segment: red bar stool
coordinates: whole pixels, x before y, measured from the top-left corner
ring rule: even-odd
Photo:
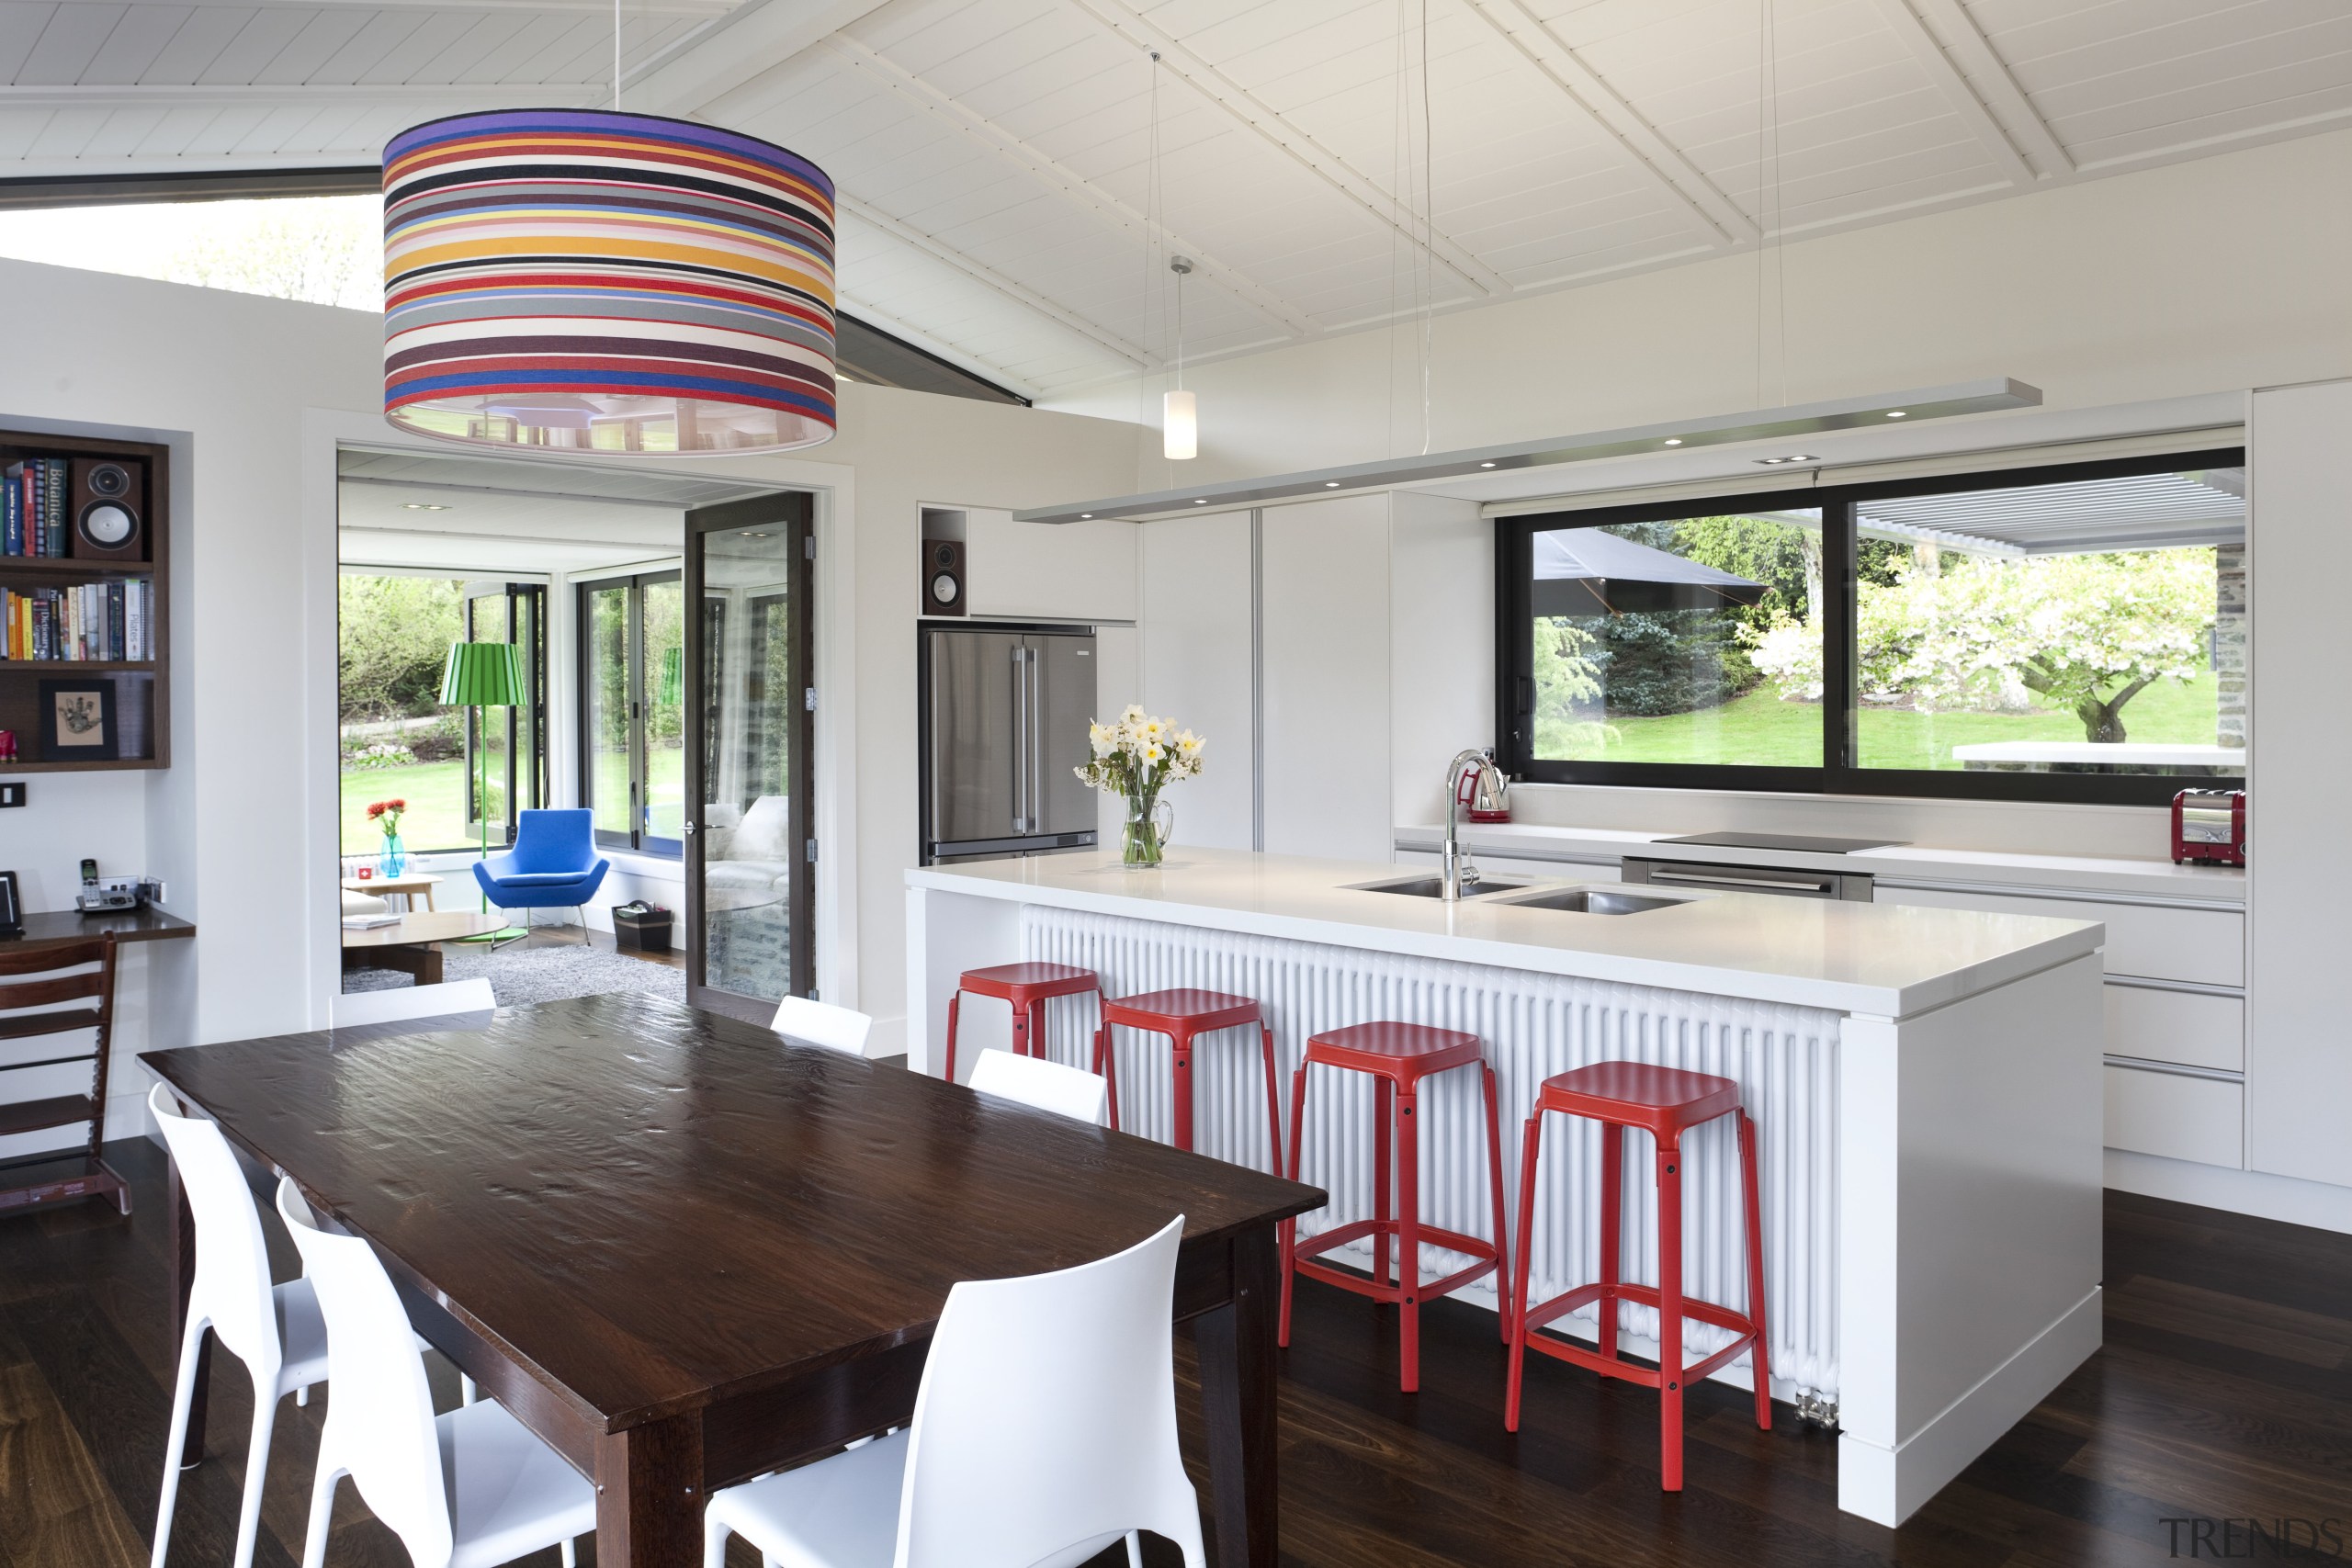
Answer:
[[[967,992],[1007,1000],[1012,1009],[1012,1050],[1016,1055],[1045,1056],[1045,1004],[1050,998],[1092,993],[1101,1000],[1099,976],[1091,969],[1047,962],[1023,962],[964,971],[948,1005],[945,1053],[945,1077],[956,1082],[956,1063],[961,996]]]
[[[1523,1267],[1510,1315],[1511,1348],[1506,1405],[1506,1428],[1518,1430],[1525,1350],[1532,1348],[1601,1373],[1658,1389],[1661,1395],[1662,1489],[1678,1492],[1682,1487],[1682,1404],[1685,1384],[1702,1379],[1746,1350],[1751,1351],[1757,1425],[1769,1431],[1771,1423],[1759,1205],[1753,1122],[1744,1111],[1737,1084],[1728,1078],[1635,1063],[1606,1061],[1556,1076],[1543,1083],[1535,1109],[1526,1122],[1517,1245]],[[1527,1280],[1543,1117],[1546,1111],[1587,1118],[1602,1123],[1600,1279],[1530,1309]],[[1744,1193],[1748,1309],[1745,1314],[1682,1294],[1682,1222],[1679,1137],[1684,1131],[1726,1115],[1736,1115]],[[1623,1129],[1645,1128],[1655,1139],[1659,1218],[1659,1283],[1656,1288],[1620,1281]],[[1617,1303],[1622,1300],[1655,1306],[1660,1313],[1659,1367],[1654,1370],[1621,1359],[1617,1343]],[[1595,1301],[1599,1303],[1598,1349],[1589,1350],[1559,1338],[1534,1338],[1534,1329]],[[1683,1362],[1682,1330],[1686,1316],[1731,1330],[1737,1337],[1695,1365]]]
[[[1112,1029],[1117,1025],[1169,1036],[1172,1045],[1173,1145],[1188,1152],[1193,1149],[1194,1119],[1192,1077],[1193,1042],[1197,1035],[1245,1025],[1255,1025],[1261,1032],[1269,1118],[1271,1168],[1278,1174],[1282,1171],[1279,1106],[1273,1042],[1260,1004],[1251,998],[1196,988],[1175,988],[1101,1001],[1102,1021],[1096,1036],[1093,1071],[1105,1077],[1110,1089],[1111,1125],[1118,1129],[1118,1100]]]
[[[1300,1179],[1305,1098],[1309,1066],[1317,1064],[1374,1076],[1376,1100],[1373,1217],[1326,1230],[1302,1249],[1292,1221],[1282,1226],[1283,1280],[1278,1343],[1289,1344],[1294,1276],[1300,1273],[1379,1301],[1400,1304],[1401,1389],[1417,1393],[1419,1382],[1418,1307],[1424,1297],[1440,1297],[1493,1269],[1499,1297],[1509,1299],[1510,1288],[1495,1074],[1476,1034],[1401,1022],[1374,1022],[1347,1027],[1311,1037],[1294,1079],[1289,1176]],[[1463,1066],[1476,1066],[1483,1077],[1494,1223],[1492,1242],[1420,1224],[1419,1209],[1418,1086],[1422,1077]],[[1312,1259],[1318,1254],[1367,1236],[1374,1238],[1374,1265],[1372,1278]],[[1471,1266],[1435,1281],[1422,1280],[1419,1252],[1424,1241],[1471,1255]],[[1399,1282],[1389,1284],[1388,1256],[1391,1236],[1397,1243]],[[1395,1218],[1391,1218],[1390,1174],[1392,1136],[1395,1149]]]

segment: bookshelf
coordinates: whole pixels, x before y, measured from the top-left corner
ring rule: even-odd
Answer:
[[[0,762],[0,777],[37,773],[163,769],[170,764],[171,659],[168,529],[171,474],[168,447],[146,443],[62,436],[0,428],[0,484],[10,467],[40,459],[64,463],[59,493],[66,557],[0,554],[0,588],[9,595],[56,602],[56,596],[96,585],[88,604],[95,609],[139,593],[147,604],[146,644],[153,657],[136,659],[19,658],[6,638],[7,622],[0,618],[0,728],[16,735],[18,760]],[[40,721],[44,682],[85,679],[112,688],[119,754],[105,761],[44,754]],[[141,550],[136,558],[76,558],[72,519],[89,498],[76,495],[75,479],[91,464],[111,460],[133,475],[130,495],[123,498],[139,518]]]

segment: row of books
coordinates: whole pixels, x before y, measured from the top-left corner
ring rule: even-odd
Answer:
[[[0,646],[8,660],[134,661],[154,659],[153,644],[153,583],[149,580],[138,579],[26,590],[0,589]]]
[[[68,554],[68,462],[62,458],[30,458],[6,466],[4,487],[0,487],[0,553],[7,556],[62,558]]]

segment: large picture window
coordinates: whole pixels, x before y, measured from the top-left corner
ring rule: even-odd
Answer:
[[[2243,778],[2247,692],[2243,454],[2233,449],[2165,458],[1512,518],[1499,524],[1500,730],[1510,771],[1541,781],[2116,802],[2160,802],[2180,788]]]

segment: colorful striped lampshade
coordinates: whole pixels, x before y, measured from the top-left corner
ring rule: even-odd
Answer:
[[[390,422],[422,434],[494,446],[657,454],[780,450],[821,444],[834,434],[834,191],[830,177],[804,158],[770,143],[699,123],[610,110],[506,110],[449,117],[404,130],[387,144],[383,172],[386,273],[385,408]]]

